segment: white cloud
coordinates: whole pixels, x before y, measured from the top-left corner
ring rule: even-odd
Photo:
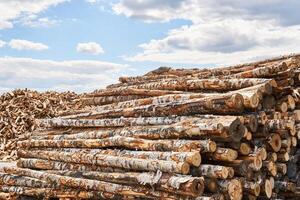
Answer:
[[[5,21],[0,21],[0,30],[3,29],[8,29],[13,27],[13,24],[11,22]]]
[[[51,6],[55,6],[63,2],[67,1],[69,0],[8,0],[10,1],[4,0],[0,0],[0,29],[8,28],[12,28],[14,20],[18,19],[20,17],[29,16],[33,14],[37,14],[47,9]]]
[[[38,17],[38,15],[32,14],[31,15],[27,15],[19,20],[22,25],[34,28],[39,27],[51,27],[56,25],[62,22],[60,21],[62,20],[52,19],[51,19],[47,17]]]
[[[166,36],[160,39],[154,39],[139,45],[143,51],[132,56],[124,56],[125,59],[131,61],[153,61],[171,63],[215,64],[220,64],[236,62],[240,62],[242,58],[248,61],[256,59],[258,55],[263,57],[299,51],[300,33],[300,13],[297,11],[300,5],[300,1],[292,0],[283,1],[279,0],[271,0],[261,1],[257,0],[249,1],[241,1],[229,0],[223,1],[221,7],[219,1],[215,0],[208,1],[202,0],[168,0],[164,1],[154,0],[122,0],[113,6],[114,13],[120,14],[147,22],[166,22],[175,19],[183,19],[191,21],[191,25],[186,25],[169,31]]]
[[[7,91],[8,89],[21,88],[25,87],[42,91],[47,90],[55,90],[60,91],[73,90],[79,92],[92,91],[96,89],[102,88],[108,84],[115,82],[117,74],[116,73],[126,68],[126,65],[94,60],[72,60],[64,61],[42,60],[29,58],[7,57],[0,57],[0,91]]]
[[[40,43],[38,43],[26,40],[16,39],[12,39],[9,43],[8,45],[13,49],[20,50],[34,50],[38,51],[47,50],[49,47],[47,45]]]
[[[1,40],[0,41],[0,48],[4,47],[6,44],[6,42]]]
[[[84,53],[86,53],[96,55],[104,53],[104,51],[100,44],[99,44],[95,42],[90,42],[86,43],[78,43],[76,48],[77,52]]]

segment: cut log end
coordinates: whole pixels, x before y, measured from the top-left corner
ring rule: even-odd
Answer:
[[[241,200],[243,196],[242,189],[242,185],[240,181],[235,179],[234,179],[232,180],[231,180],[228,186],[228,193],[231,200]]]
[[[193,165],[194,166],[198,167],[199,166],[200,166],[202,158],[201,157],[200,152],[196,152],[191,156],[186,158],[188,159],[185,161]]]
[[[271,180],[266,179],[264,185],[263,184],[264,189],[263,187],[266,196],[269,198],[271,198],[272,194],[272,185],[270,181]]]
[[[244,136],[246,131],[246,127],[241,123],[240,119],[236,119],[234,122],[233,121],[229,127],[229,131],[232,135],[232,139],[235,141],[240,141],[243,137]]]
[[[187,163],[183,163],[181,166],[181,170],[182,174],[188,174],[190,170],[190,165]]]

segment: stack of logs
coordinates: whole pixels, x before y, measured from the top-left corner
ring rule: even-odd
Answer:
[[[253,63],[215,69],[175,69],[164,67],[139,77],[120,77],[120,83],[108,86],[106,90],[100,90],[83,99],[85,105],[95,105],[94,109],[83,109],[64,113],[60,117],[44,119],[38,122],[45,128],[35,131],[28,139],[18,142],[18,160],[17,167],[1,167],[0,186],[1,196],[10,198],[28,196],[36,198],[85,199],[154,199],[173,200],[178,199],[211,200],[300,199],[300,150],[298,142],[300,134],[300,92],[297,87],[300,86],[300,55],[290,55]]]

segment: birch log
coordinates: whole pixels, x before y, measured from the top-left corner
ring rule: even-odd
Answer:
[[[75,163],[82,164],[98,165],[104,167],[114,167],[126,169],[138,170],[143,171],[143,170],[150,171],[155,171],[159,170],[163,172],[177,173],[182,174],[187,174],[189,171],[189,166],[187,163],[179,162],[168,161],[158,160],[149,160],[133,158],[112,156],[108,155],[98,154],[74,153],[44,151],[29,152],[28,151],[20,151],[19,154],[21,154],[23,157],[30,158],[49,159],[53,161],[58,161]]]
[[[175,197],[169,193],[157,191],[154,191],[148,188],[144,187],[134,187],[125,185],[117,184],[101,181],[92,180],[86,179],[63,176],[52,174],[45,172],[27,169],[17,168],[12,168],[5,170],[18,175],[26,176],[42,180],[48,182],[57,186],[65,187],[71,187],[80,189],[85,190],[91,190],[111,193],[114,194],[126,195],[140,197],[159,197],[161,198],[166,197],[166,198],[173,197],[175,200]]]
[[[130,149],[152,151],[190,151],[199,150],[202,152],[214,152],[216,149],[216,143],[212,141],[208,140],[148,140],[135,138],[115,136],[116,137],[112,137],[103,139],[75,140],[31,140],[21,141],[17,143],[20,148],[30,148],[43,147],[47,148],[51,147],[60,148],[67,148],[69,147],[74,148],[93,148],[116,147],[124,147]]]
[[[192,196],[195,197],[203,193],[204,187],[203,178],[201,177],[181,176],[177,175],[163,174],[158,171],[157,173],[151,173],[147,172],[139,173],[134,172],[120,173],[112,173],[94,172],[96,171],[90,172],[86,172],[64,171],[51,171],[48,173],[52,173],[65,176],[80,177],[95,180],[106,181],[114,183],[129,185],[148,185],[156,189],[160,190],[174,193],[182,195]]]

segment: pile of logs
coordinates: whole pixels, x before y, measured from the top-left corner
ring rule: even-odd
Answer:
[[[28,138],[18,142],[18,157],[17,166],[1,167],[0,172],[0,191],[3,198],[16,198],[21,197],[71,199],[114,199],[211,200],[300,199],[300,150],[299,146],[300,130],[300,55],[290,55],[253,63],[213,69],[175,69],[164,67],[137,77],[120,77],[120,83],[108,86],[105,90],[99,90],[86,96],[82,101],[86,105],[96,107],[85,109],[74,109],[64,112],[59,117],[37,120],[41,128],[33,132]]]
[[[17,157],[16,152],[16,145],[19,136],[27,132],[32,131],[36,129],[35,119],[53,117],[57,115],[60,112],[72,109],[76,109],[81,108],[76,104],[72,102],[79,97],[75,93],[67,92],[63,93],[51,92],[47,92],[41,93],[24,89],[25,90],[15,90],[11,92],[6,93],[0,96],[0,160],[5,161],[9,160],[13,160]]]

